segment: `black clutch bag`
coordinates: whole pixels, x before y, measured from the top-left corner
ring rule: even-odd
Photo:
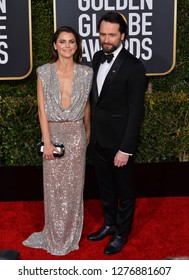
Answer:
[[[58,149],[60,153],[57,153],[55,150],[53,153],[54,157],[62,157],[64,155],[65,149],[64,145],[63,144],[53,143],[54,146]],[[43,155],[44,144],[45,143],[40,141],[37,145],[37,152],[39,155]]]

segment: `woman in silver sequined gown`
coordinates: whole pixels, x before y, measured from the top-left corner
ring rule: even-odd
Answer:
[[[83,225],[83,192],[85,169],[85,154],[90,132],[90,111],[88,98],[91,87],[93,73],[91,68],[80,64],[82,52],[80,39],[77,33],[71,27],[61,27],[54,33],[52,49],[53,60],[37,69],[37,92],[38,98],[39,118],[44,145],[43,160],[44,203],[45,219],[45,224],[42,232],[35,232],[28,237],[22,244],[32,248],[41,248],[54,255],[64,255],[79,248],[79,243],[81,236]],[[52,151],[57,151],[56,148],[52,143],[63,143],[65,147],[65,155],[60,158],[55,158]]]

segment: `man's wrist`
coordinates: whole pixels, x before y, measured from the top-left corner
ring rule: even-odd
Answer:
[[[119,150],[121,153],[127,155],[131,156],[134,155],[129,153],[123,152]]]

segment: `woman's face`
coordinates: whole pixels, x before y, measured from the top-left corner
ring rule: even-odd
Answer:
[[[54,48],[57,50],[59,57],[61,56],[65,58],[68,58],[73,57],[74,54],[77,49],[77,45],[75,36],[71,33],[65,32],[61,32],[58,37],[56,43],[54,43]]]

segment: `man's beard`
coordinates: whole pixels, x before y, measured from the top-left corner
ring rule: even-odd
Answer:
[[[112,46],[109,48],[107,48],[102,45],[102,48],[105,53],[109,54],[115,51],[119,46],[118,44],[118,46],[114,45],[110,45]]]

